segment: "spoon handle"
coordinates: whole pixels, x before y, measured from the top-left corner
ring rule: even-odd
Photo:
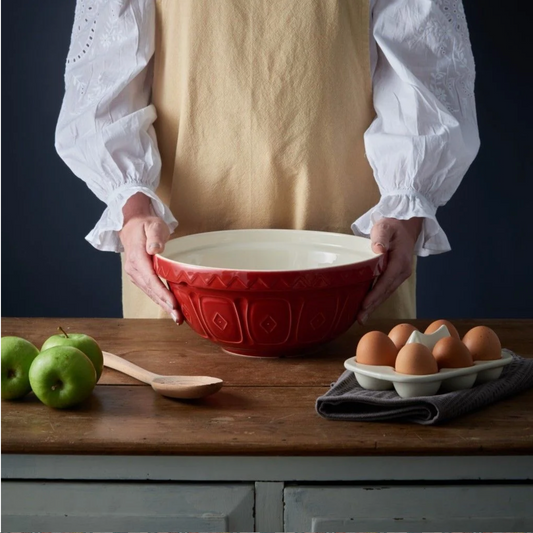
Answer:
[[[117,370],[134,378],[147,384],[150,384],[158,375],[140,367],[124,359],[111,353],[103,351],[104,361],[104,366]]]

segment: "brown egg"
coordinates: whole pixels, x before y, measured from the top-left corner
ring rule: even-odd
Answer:
[[[433,349],[433,356],[437,363],[439,369],[446,368],[458,368],[469,367],[473,365],[473,359],[469,350],[462,341],[453,337],[444,337],[437,342]]]
[[[396,360],[395,369],[397,373],[419,375],[434,374],[438,372],[438,368],[437,363],[430,350],[425,346],[419,343],[412,343],[404,346],[398,353]]]
[[[394,328],[392,328],[388,335],[395,345],[398,350],[402,348],[406,343],[412,332],[418,329],[414,326],[407,323],[397,324]]]
[[[371,365],[384,365],[394,367],[395,361],[398,351],[391,339],[385,334],[379,331],[371,331],[363,336],[359,341],[356,352],[357,363]]]
[[[426,334],[430,334],[434,332],[439,328],[444,325],[447,327],[449,332],[451,336],[457,338],[455,339],[460,339],[460,336],[456,328],[449,321],[441,319],[433,322],[426,329],[424,333]]]
[[[485,326],[479,326],[473,328],[467,332],[463,338],[463,342],[471,352],[474,361],[494,360],[501,358],[501,343],[496,333],[491,329]]]

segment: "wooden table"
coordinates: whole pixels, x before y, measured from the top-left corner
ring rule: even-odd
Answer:
[[[66,331],[90,333],[104,349],[161,374],[200,374],[220,377],[226,382],[221,392],[200,401],[175,401],[157,395],[151,388],[107,368],[91,398],[75,410],[57,411],[47,408],[31,395],[19,402],[2,402],[2,446],[4,530],[101,530],[194,531],[326,531],[408,528],[413,531],[472,525],[473,529],[523,530],[533,525],[533,485],[533,390],[440,426],[424,426],[402,423],[331,422],[316,415],[315,401],[343,371],[343,361],[353,355],[359,336],[370,329],[389,330],[396,322],[382,321],[352,330],[310,357],[291,359],[257,359],[228,355],[184,326],[178,327],[169,320],[75,319],[8,319],[4,319],[2,335],[18,335],[39,345],[61,325]],[[533,358],[533,320],[482,321],[497,332],[504,347]],[[481,322],[453,321],[461,334]],[[421,330],[431,321],[413,321]]]

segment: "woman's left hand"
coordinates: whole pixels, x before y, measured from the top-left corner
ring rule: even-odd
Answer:
[[[401,220],[389,218],[383,218],[374,225],[371,231],[372,250],[376,253],[387,253],[387,267],[363,302],[362,307],[357,318],[359,323],[364,324],[371,313],[382,303],[411,275],[413,262],[414,248],[422,227],[423,218],[412,218],[408,220]]]

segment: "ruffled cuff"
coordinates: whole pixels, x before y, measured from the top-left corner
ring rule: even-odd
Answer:
[[[118,233],[123,227],[123,207],[129,198],[135,194],[140,192],[151,198],[152,202],[152,206],[156,215],[162,219],[168,226],[171,234],[178,225],[177,221],[170,210],[158,197],[150,188],[143,186],[129,185],[129,184],[114,190],[107,200],[107,207],[93,230],[86,236],[86,240],[97,249],[103,251],[123,252],[124,249],[120,240]]]
[[[415,247],[415,253],[422,257],[446,252],[451,250],[448,239],[436,219],[436,207],[423,196],[412,190],[396,190],[383,196],[378,204],[354,222],[351,227],[354,234],[369,237],[374,224],[383,218],[393,218],[405,220],[415,217],[424,218],[423,226]]]

